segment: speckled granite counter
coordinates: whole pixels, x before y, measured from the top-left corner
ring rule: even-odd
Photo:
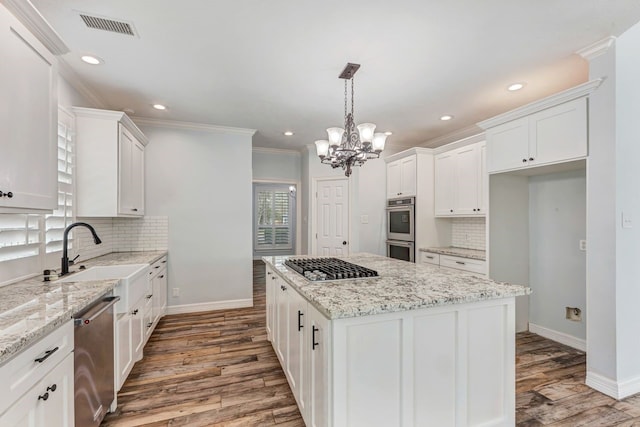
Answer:
[[[418,251],[435,253],[444,255],[448,255],[480,260],[486,261],[486,251],[470,249],[453,247],[430,247],[428,248],[420,248]]]
[[[297,273],[288,269],[284,262],[288,257],[263,257],[264,261],[275,268],[281,276],[322,313],[330,319],[353,317],[447,305],[470,303],[478,301],[505,298],[530,294],[531,290],[526,287],[496,282],[470,273],[441,269],[436,266],[415,264],[371,254],[354,254],[343,259],[349,262],[376,270],[380,277],[374,278],[324,282],[310,282]]]
[[[78,312],[114,289],[118,280],[103,280],[77,283],[71,282],[66,283],[44,282],[41,275],[36,277],[0,288],[0,365],[30,345],[46,335],[70,319],[74,313]],[[152,263],[166,255],[167,251],[149,251],[145,252],[129,252],[113,253],[78,263],[89,268],[100,265],[139,264]]]

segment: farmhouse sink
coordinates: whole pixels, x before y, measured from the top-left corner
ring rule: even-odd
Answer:
[[[72,282],[94,281],[99,280],[119,279],[122,282],[127,283],[134,280],[148,268],[149,264],[131,264],[127,265],[101,266],[96,266],[86,270],[71,274],[56,281],[57,283]]]
[[[102,266],[93,267],[84,271],[71,274],[56,281],[55,283],[73,282],[77,284],[84,282],[103,280],[113,280],[117,279],[119,281],[113,291],[114,295],[120,296],[120,300],[116,305],[116,313],[124,313],[129,306],[138,302],[148,291],[149,283],[149,264],[130,264],[126,265]]]

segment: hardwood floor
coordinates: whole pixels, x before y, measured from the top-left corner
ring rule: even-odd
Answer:
[[[137,363],[118,396],[118,410],[104,419],[103,426],[271,426],[305,426],[282,370],[265,332],[265,270],[262,262],[254,262],[254,308],[166,316],[162,319],[144,350],[144,359]],[[640,394],[619,402],[585,386],[585,354],[531,333],[521,333],[516,338],[516,420],[518,426],[552,426],[556,427],[601,426],[640,427]]]

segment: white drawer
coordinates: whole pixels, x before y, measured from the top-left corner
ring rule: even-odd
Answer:
[[[150,268],[150,278],[154,278],[156,276],[162,271],[166,269],[167,263],[167,258],[168,257],[164,256],[162,258],[152,264]]]
[[[4,412],[9,406],[44,377],[53,368],[72,352],[74,344],[74,331],[73,320],[70,320],[20,353],[0,367],[0,391],[0,414]]]
[[[429,264],[438,265],[440,264],[440,254],[428,252],[421,252],[421,262]]]
[[[486,274],[486,262],[482,260],[478,260],[474,259],[458,257],[446,255],[440,255],[440,267],[446,267],[466,271],[482,274]]]

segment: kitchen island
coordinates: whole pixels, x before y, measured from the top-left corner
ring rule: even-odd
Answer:
[[[281,363],[305,421],[309,426],[502,426],[515,424],[515,296],[530,294],[529,288],[497,282],[472,274],[405,262],[370,254],[355,254],[343,260],[378,271],[379,277],[323,282],[310,282],[284,264],[286,257],[264,257],[267,267],[267,332]]]

